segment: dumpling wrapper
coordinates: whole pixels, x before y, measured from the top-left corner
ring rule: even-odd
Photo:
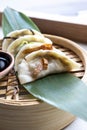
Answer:
[[[19,50],[18,49],[23,42],[25,42],[25,45],[27,41],[27,43],[34,42],[39,42],[52,44],[52,41],[50,39],[43,37],[42,37],[38,35],[26,35],[24,36],[19,38],[14,41],[8,46],[7,51],[8,52],[12,54],[14,57],[18,52]]]
[[[26,29],[22,29],[20,30],[16,30],[9,33],[6,37],[10,37],[5,39],[4,40],[2,46],[2,50],[5,51],[7,51],[8,46],[12,43],[10,42],[12,42],[16,39],[14,38],[18,38],[22,36],[29,35],[39,35],[43,37],[43,35],[39,32],[33,29],[32,30]],[[10,38],[11,37],[13,38]]]
[[[23,84],[31,82],[39,78],[41,78],[47,75],[55,73],[59,73],[73,70],[77,69],[81,66],[80,65],[71,59],[70,59],[60,51],[56,49],[52,50],[41,50],[33,52],[26,56],[21,62],[18,66],[18,77],[21,84]]]
[[[46,49],[51,50],[53,48],[52,45],[53,44],[48,43],[34,42],[32,44],[32,42],[29,44],[27,44],[23,46],[17,54],[15,58],[15,71],[17,71],[18,65],[24,58],[25,56],[34,51],[41,50],[39,49],[46,50]]]

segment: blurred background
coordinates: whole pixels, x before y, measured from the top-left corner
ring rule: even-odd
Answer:
[[[0,0],[0,8],[1,12],[6,6],[9,6],[18,10],[27,10],[25,11],[29,10],[27,11],[39,12],[53,14],[57,14],[69,16],[72,15],[79,15],[77,14],[81,11],[86,11],[87,9],[87,0],[42,0],[44,1],[38,0]]]
[[[84,24],[87,24],[87,0],[42,0],[44,1],[38,0],[4,0],[0,0],[0,11],[3,11],[6,6],[12,7],[13,8],[19,11],[25,12],[30,16],[44,18],[52,19],[57,20],[73,22]]]

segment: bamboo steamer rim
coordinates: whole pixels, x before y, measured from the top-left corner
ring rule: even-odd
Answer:
[[[78,58],[79,56],[82,61],[84,65],[85,70],[84,75],[85,76],[81,79],[86,83],[87,81],[87,54],[85,50],[79,45],[75,42],[66,38],[59,36],[45,34],[45,36],[49,38],[55,43],[59,45],[60,45],[61,43],[62,46],[67,48],[71,50],[77,54],[78,56]],[[60,44],[57,43],[58,40],[60,43]]]
[[[84,82],[87,82],[87,57],[86,59],[87,56],[86,51],[75,42],[66,38],[59,36],[54,35],[44,34],[45,37],[47,37],[53,41],[53,43],[57,44],[55,45],[60,45],[71,50],[79,56],[82,61],[84,65],[85,70],[84,75],[82,79]],[[23,100],[20,101],[19,99],[18,101],[12,100],[0,99],[0,104],[5,105],[10,105],[14,107],[15,106],[28,106],[37,105],[43,102],[39,102],[37,99],[34,101],[33,102],[28,100],[29,99]]]

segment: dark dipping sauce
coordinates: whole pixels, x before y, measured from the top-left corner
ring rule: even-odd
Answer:
[[[1,72],[7,68],[10,64],[12,60],[10,56],[6,53],[4,52],[0,52],[0,72]]]

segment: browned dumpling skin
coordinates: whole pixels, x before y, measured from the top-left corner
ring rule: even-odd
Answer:
[[[7,35],[7,39],[4,40],[2,46],[3,50],[4,50],[11,53],[14,57],[15,59],[15,63],[14,67],[16,72],[18,73],[18,77],[21,84],[23,84],[31,82],[38,79],[39,78],[44,77],[50,74],[57,73],[66,72],[64,71],[70,72],[70,71],[78,69],[80,66],[79,64],[75,62],[71,59],[67,57],[64,53],[57,49],[53,46],[53,42],[48,38],[47,38],[42,34],[39,32],[35,30],[21,29],[23,30],[17,30],[12,32]]]
[[[15,40],[20,37],[27,35],[40,35],[42,37],[44,36],[39,32],[33,29],[32,30],[28,29],[22,29],[20,30],[16,30],[11,32],[5,37],[4,38],[2,45],[2,49],[5,51],[7,51],[8,46]]]
[[[25,57],[27,55],[33,52],[41,49],[44,50],[52,50],[53,48],[51,43],[46,43],[36,42],[32,42],[34,43],[27,44],[23,46],[17,54],[15,58],[15,71],[17,71],[18,65]]]
[[[8,46],[7,51],[8,52],[9,52],[15,56],[20,50],[21,46],[22,47],[24,46],[22,45],[29,44],[32,42],[37,42],[38,45],[38,42],[45,43],[53,44],[51,43],[53,42],[49,39],[44,37],[42,37],[38,35],[26,35],[24,36],[19,38],[14,41]]]
[[[80,65],[72,60],[70,59],[61,52],[56,49],[52,50],[40,50],[33,52],[25,57],[18,66],[18,75],[20,83],[23,84],[34,81],[35,80],[42,77],[46,76],[50,74],[56,73],[60,73],[62,72],[74,70],[79,69],[77,68],[81,66]]]

